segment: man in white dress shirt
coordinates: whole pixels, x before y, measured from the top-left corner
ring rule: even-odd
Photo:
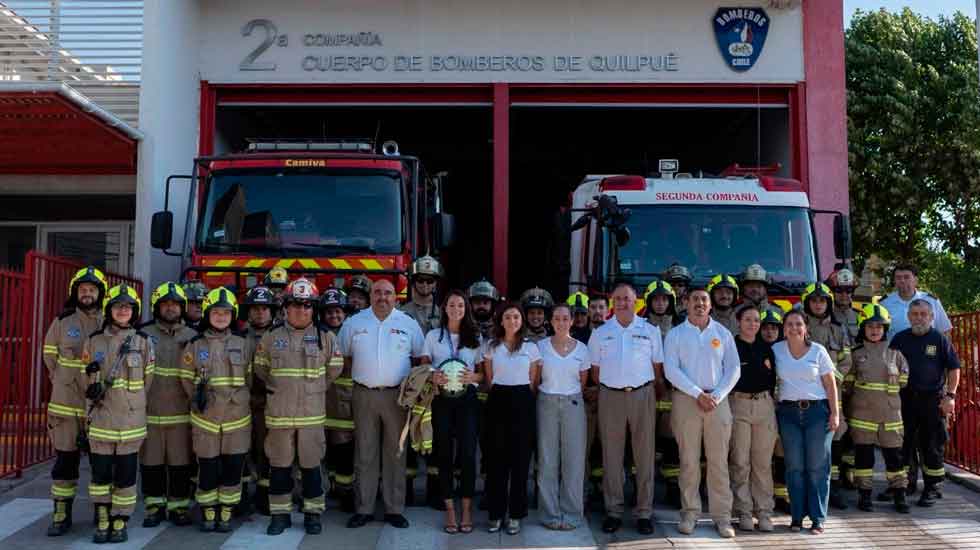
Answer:
[[[621,282],[613,292],[614,316],[592,332],[588,346],[591,359],[593,380],[600,385],[598,421],[603,443],[603,492],[607,515],[602,527],[604,532],[613,533],[621,526],[624,509],[623,482],[624,449],[627,429],[629,430],[636,469],[636,504],[633,510],[637,531],[645,535],[653,533],[652,509],[654,488],[655,418],[657,393],[663,393],[663,361],[662,340],[659,329],[635,315],[636,291],[632,286]]]
[[[682,509],[678,530],[684,534],[692,534],[701,510],[700,487],[700,465],[702,442],[706,453],[709,511],[720,535],[726,538],[735,537],[731,524],[732,496],[728,467],[729,449],[733,419],[726,399],[740,376],[740,362],[733,336],[729,330],[710,317],[711,300],[708,292],[702,288],[692,288],[688,295],[687,319],[668,333],[665,343],[665,375],[673,386],[672,426],[680,451],[680,485]]]
[[[893,271],[893,281],[896,290],[881,300],[879,304],[887,309],[891,316],[892,322],[887,333],[887,337],[889,341],[897,334],[911,326],[907,315],[910,304],[917,299],[921,299],[931,303],[934,314],[933,327],[949,339],[952,325],[940,300],[936,296],[918,289],[917,267],[911,264],[899,264]]]
[[[355,471],[357,500],[355,512],[346,525],[351,528],[362,527],[373,518],[380,469],[383,465],[382,480],[386,522],[397,528],[409,527],[404,515],[406,470],[405,454],[398,456],[398,441],[407,413],[397,403],[400,384],[423,353],[424,339],[418,323],[406,314],[395,309],[396,297],[394,286],[387,279],[373,282],[371,289],[371,307],[361,311],[344,322],[338,337],[346,368],[350,368],[354,386],[352,400],[355,429]]]

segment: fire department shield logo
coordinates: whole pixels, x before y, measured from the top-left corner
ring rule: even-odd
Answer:
[[[718,9],[713,19],[713,26],[716,38],[722,57],[729,68],[737,72],[745,72],[752,68],[761,55],[768,33],[771,21],[765,11],[761,8],[733,7],[723,7]]]

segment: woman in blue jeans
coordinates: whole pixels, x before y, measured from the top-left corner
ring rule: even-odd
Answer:
[[[777,420],[785,454],[786,479],[791,503],[791,530],[798,531],[802,528],[802,520],[807,515],[811,521],[811,534],[823,534],[823,524],[826,517],[830,486],[831,443],[840,420],[833,362],[825,348],[809,339],[804,312],[793,310],[784,315],[783,326],[785,339],[773,345],[778,383]]]

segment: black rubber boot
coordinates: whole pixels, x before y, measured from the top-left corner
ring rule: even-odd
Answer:
[[[910,508],[906,500],[905,490],[897,490],[893,492],[894,496],[894,502],[895,508],[897,512],[905,514],[910,513]]]
[[[863,489],[859,491],[859,499],[857,507],[861,510],[869,512],[873,510],[873,504],[871,498],[871,489]]]
[[[876,501],[881,502],[892,502],[894,498],[892,489],[886,489],[878,494],[875,499]]]
[[[164,505],[152,505],[147,507],[146,506],[144,519],[142,525],[145,528],[150,528],[158,526],[166,517],[166,510]]]
[[[840,510],[846,510],[848,507],[844,496],[841,490],[839,481],[832,481],[829,500],[830,505]]]
[[[286,529],[292,526],[290,514],[273,514],[269,525],[267,529],[267,534],[273,536],[282,534]]]
[[[95,512],[96,526],[92,541],[97,544],[102,544],[109,541],[111,526],[109,514],[110,508],[109,504],[97,504],[95,507]]]
[[[171,522],[176,526],[186,526],[191,525],[192,519],[187,508],[177,508],[170,511],[168,515]]]
[[[52,517],[52,522],[48,528],[47,532],[47,536],[52,537],[61,536],[67,533],[70,529],[72,525],[72,511],[73,499],[61,500],[54,501],[54,511]]]
[[[250,515],[254,512],[255,508],[253,504],[253,500],[247,488],[247,484],[243,483],[242,486],[240,499],[239,503],[234,506],[233,513],[234,517],[242,517]]]
[[[215,525],[215,531],[221,533],[228,533],[232,531],[230,523],[231,520],[234,515],[234,507],[222,505],[220,508],[218,516]]]
[[[269,491],[267,486],[257,485],[253,497],[254,506],[256,511],[263,516],[270,516],[269,501]]]
[[[202,514],[202,521],[200,525],[200,532],[214,532],[216,528],[217,512],[215,506],[207,506],[201,508]]]
[[[320,534],[322,531],[322,526],[321,515],[318,513],[304,513],[304,527],[307,534],[316,535]]]
[[[112,524],[111,531],[109,535],[109,543],[122,543],[127,541],[128,539],[127,525],[128,517],[122,516],[117,516],[112,519]]]

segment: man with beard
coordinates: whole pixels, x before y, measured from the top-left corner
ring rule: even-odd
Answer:
[[[412,285],[411,300],[403,305],[399,309],[418,322],[424,335],[434,328],[439,328],[441,320],[441,311],[435,300],[435,295],[439,282],[444,276],[443,268],[435,258],[427,255],[416,260],[412,265],[409,274]]]
[[[944,448],[947,438],[946,423],[948,418],[954,411],[956,394],[960,376],[960,364],[949,339],[933,326],[934,314],[932,302],[918,297],[910,303],[906,319],[911,327],[900,332],[891,340],[890,347],[901,352],[909,363],[909,374],[908,385],[901,390],[902,419],[904,423],[904,435],[903,452],[905,464],[909,469],[909,495],[914,491],[912,483],[918,478],[918,466],[911,459],[917,451],[922,462],[925,486],[917,505],[924,507],[933,507],[936,498],[941,498],[941,484],[945,478],[944,461]]]
[[[485,342],[492,338],[493,324],[493,316],[495,304],[499,299],[499,294],[496,288],[489,282],[485,279],[481,279],[470,286],[468,293],[474,317],[478,325],[480,332],[482,341]]]
[[[852,342],[856,340],[859,329],[858,319],[860,311],[853,306],[853,296],[858,283],[854,273],[850,269],[842,268],[831,273],[824,284],[830,287],[834,295],[832,317],[840,324],[846,328]]]
[[[266,387],[263,381],[257,377],[252,378],[250,403],[252,418],[250,459],[252,464],[246,464],[246,471],[252,470],[256,477],[256,486],[252,501],[260,514],[269,515],[269,503],[270,467],[263,447],[267,431],[265,420],[265,409],[267,397]],[[275,321],[279,316],[279,300],[269,287],[257,286],[249,290],[242,304],[243,313],[247,321],[245,337],[248,354],[253,357],[259,342],[264,334],[274,326]],[[243,499],[243,504],[249,500]]]
[[[761,313],[769,307],[768,296],[768,275],[764,268],[758,264],[750,264],[742,274],[740,287],[744,303],[752,305]]]
[[[717,274],[710,281],[706,289],[710,297],[711,305],[710,314],[713,320],[719,323],[729,330],[733,336],[738,334],[739,330],[734,307],[739,295],[739,288],[734,278],[726,274]]]
[[[83,368],[82,353],[84,340],[101,326],[103,320],[100,307],[107,288],[104,274],[92,265],[76,272],[69,284],[68,299],[64,310],[52,324],[46,334],[43,347],[43,359],[52,387],[48,410],[49,434],[55,453],[51,492],[54,508],[52,522],[47,531],[48,536],[59,536],[67,533],[72,524],[72,507],[79,475],[80,453],[76,440],[84,428],[86,400],[81,388],[85,387],[80,378]]]
[[[184,314],[185,325],[195,330],[198,330],[203,314],[202,304],[208,292],[208,288],[199,280],[192,280],[183,284],[183,290],[185,294],[187,302]]]
[[[140,454],[141,475],[145,509],[143,527],[156,527],[169,514],[170,521],[179,526],[189,525],[191,520],[188,510],[190,505],[192,462],[192,448],[189,412],[190,403],[181,385],[181,352],[185,344],[195,337],[196,332],[183,324],[182,319],[187,300],[183,289],[175,282],[164,282],[151,294],[151,311],[153,319],[142,327],[154,346],[156,357],[155,382],[147,393],[147,437]]]

